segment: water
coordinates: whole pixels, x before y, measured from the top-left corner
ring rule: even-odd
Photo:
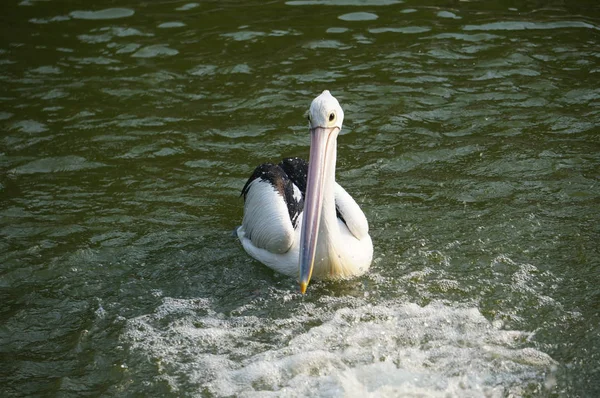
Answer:
[[[445,4],[407,1],[165,2],[136,3],[100,1],[92,5],[61,1],[22,0],[2,5],[0,58],[0,126],[0,391],[2,396],[370,396],[597,396],[600,392],[599,248],[600,226],[600,84],[600,7],[594,2],[465,2]],[[373,270],[359,279],[335,283],[313,282],[302,297],[294,280],[276,274],[247,256],[231,233],[242,217],[241,187],[258,162],[308,154],[305,113],[313,97],[328,88],[343,105],[347,121],[338,148],[338,181],[358,200],[368,217],[375,248]]]

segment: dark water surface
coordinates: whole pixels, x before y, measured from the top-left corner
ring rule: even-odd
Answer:
[[[372,0],[160,2],[4,0],[0,28],[0,396],[455,396],[465,397],[540,396],[591,397],[600,395],[600,10],[598,2],[475,1],[453,2]],[[299,295],[295,280],[276,274],[247,256],[231,233],[242,217],[241,187],[257,163],[308,154],[306,112],[312,98],[328,88],[344,106],[347,125],[339,139],[337,180],[360,202],[369,220],[376,253],[372,271],[359,279],[334,283],[313,282],[306,296]]]

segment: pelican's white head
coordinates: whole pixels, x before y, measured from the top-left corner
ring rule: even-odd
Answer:
[[[341,130],[344,117],[344,113],[337,99],[331,95],[330,91],[326,90],[312,101],[309,111],[308,118],[311,130],[318,127],[328,129],[336,127]]]

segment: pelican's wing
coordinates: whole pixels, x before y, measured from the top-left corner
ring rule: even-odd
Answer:
[[[253,246],[266,250],[272,253],[286,253],[292,245],[295,237],[294,230],[303,207],[303,201],[302,194],[285,172],[280,166],[266,163],[258,166],[243,188],[242,193],[244,197],[244,212],[242,227],[243,236],[251,241]]]
[[[335,198],[336,210],[338,214],[338,218],[342,219],[352,234],[359,240],[367,236],[369,228],[367,218],[354,199],[347,193],[343,187],[336,183],[335,186]]]

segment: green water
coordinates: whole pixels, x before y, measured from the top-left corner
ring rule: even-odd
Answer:
[[[367,396],[546,396],[591,397],[600,395],[600,6],[595,2],[534,2],[330,1],[84,2],[23,0],[3,2],[0,26],[0,396]],[[355,280],[333,283],[313,282],[302,297],[294,280],[276,274],[247,256],[231,232],[242,218],[241,188],[257,163],[308,154],[306,111],[313,98],[326,88],[339,99],[345,112],[345,126],[339,140],[337,181],[353,195],[368,217],[375,250],[371,272]]]

